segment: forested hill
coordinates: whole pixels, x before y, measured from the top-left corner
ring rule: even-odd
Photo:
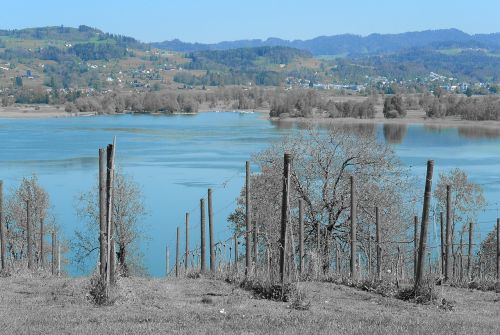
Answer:
[[[438,49],[452,44],[458,47],[484,48],[490,50],[500,50],[500,33],[471,35],[456,29],[443,29],[441,30],[429,30],[418,32],[409,32],[397,34],[371,34],[365,37],[351,34],[346,34],[330,36],[322,36],[307,40],[285,40],[277,38],[229,41],[212,44],[192,43],[186,43],[177,39],[152,44],[152,46],[162,49],[175,51],[186,52],[205,50],[223,50],[239,48],[270,46],[283,46],[307,50],[316,56],[321,55],[369,55],[399,51],[412,48],[427,48]]]

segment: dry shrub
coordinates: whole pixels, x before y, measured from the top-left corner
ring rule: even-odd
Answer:
[[[88,294],[87,296],[91,302],[98,306],[108,306],[114,304],[118,297],[118,289],[116,284],[111,286],[107,292],[106,283],[100,275],[94,274],[90,279],[90,284],[88,288]]]
[[[435,302],[438,300],[439,296],[437,292],[434,280],[428,279],[422,283],[419,287],[415,289],[414,287],[408,288],[403,289],[399,291],[396,297],[402,300],[414,302],[418,304],[427,304]]]
[[[269,282],[256,279],[244,279],[240,284],[240,288],[253,292],[254,296],[258,298],[276,301],[289,302],[295,296],[297,289],[296,285],[292,283],[288,283],[283,285],[279,284],[270,284]]]

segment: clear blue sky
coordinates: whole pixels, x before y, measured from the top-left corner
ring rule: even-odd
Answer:
[[[454,27],[470,33],[500,32],[500,1],[496,0],[359,0],[355,1],[319,0],[169,0],[86,0],[82,1],[62,0],[4,0],[0,6],[0,28],[7,29],[52,25],[76,26],[83,24],[99,28],[107,32],[131,36],[146,42],[178,38],[185,41],[213,42],[239,39],[277,37],[288,39],[306,39],[322,35],[331,35],[343,33],[366,35],[373,32],[390,33]]]

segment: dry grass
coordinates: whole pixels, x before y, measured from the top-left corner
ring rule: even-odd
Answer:
[[[453,311],[441,310],[434,305],[418,305],[331,283],[308,282],[299,284],[300,289],[311,303],[307,310],[296,310],[291,304],[254,298],[251,293],[224,282],[205,279],[146,279],[140,278],[120,279],[118,298],[113,306],[96,307],[86,296],[89,283],[89,278],[72,279],[32,278],[9,277],[0,279],[0,334],[153,334],[173,333],[188,334],[206,333],[267,334],[271,333],[302,334],[453,334],[498,334],[500,327],[500,300],[498,294],[444,287],[441,294],[454,303]]]

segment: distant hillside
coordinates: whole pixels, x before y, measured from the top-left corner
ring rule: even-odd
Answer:
[[[307,50],[316,56],[321,55],[368,55],[393,52],[411,48],[438,47],[442,44],[454,43],[461,46],[467,46],[473,44],[478,47],[482,47],[492,50],[500,50],[500,33],[471,35],[456,29],[445,29],[441,30],[429,30],[418,32],[410,32],[398,34],[372,34],[365,37],[349,34],[330,36],[322,36],[307,40],[296,40],[290,41],[277,38],[247,40],[227,41],[214,44],[188,43],[183,42],[178,39],[156,43],[151,43],[153,47],[168,50],[183,52],[188,52],[204,50],[223,50],[239,48],[270,46],[283,46]]]

